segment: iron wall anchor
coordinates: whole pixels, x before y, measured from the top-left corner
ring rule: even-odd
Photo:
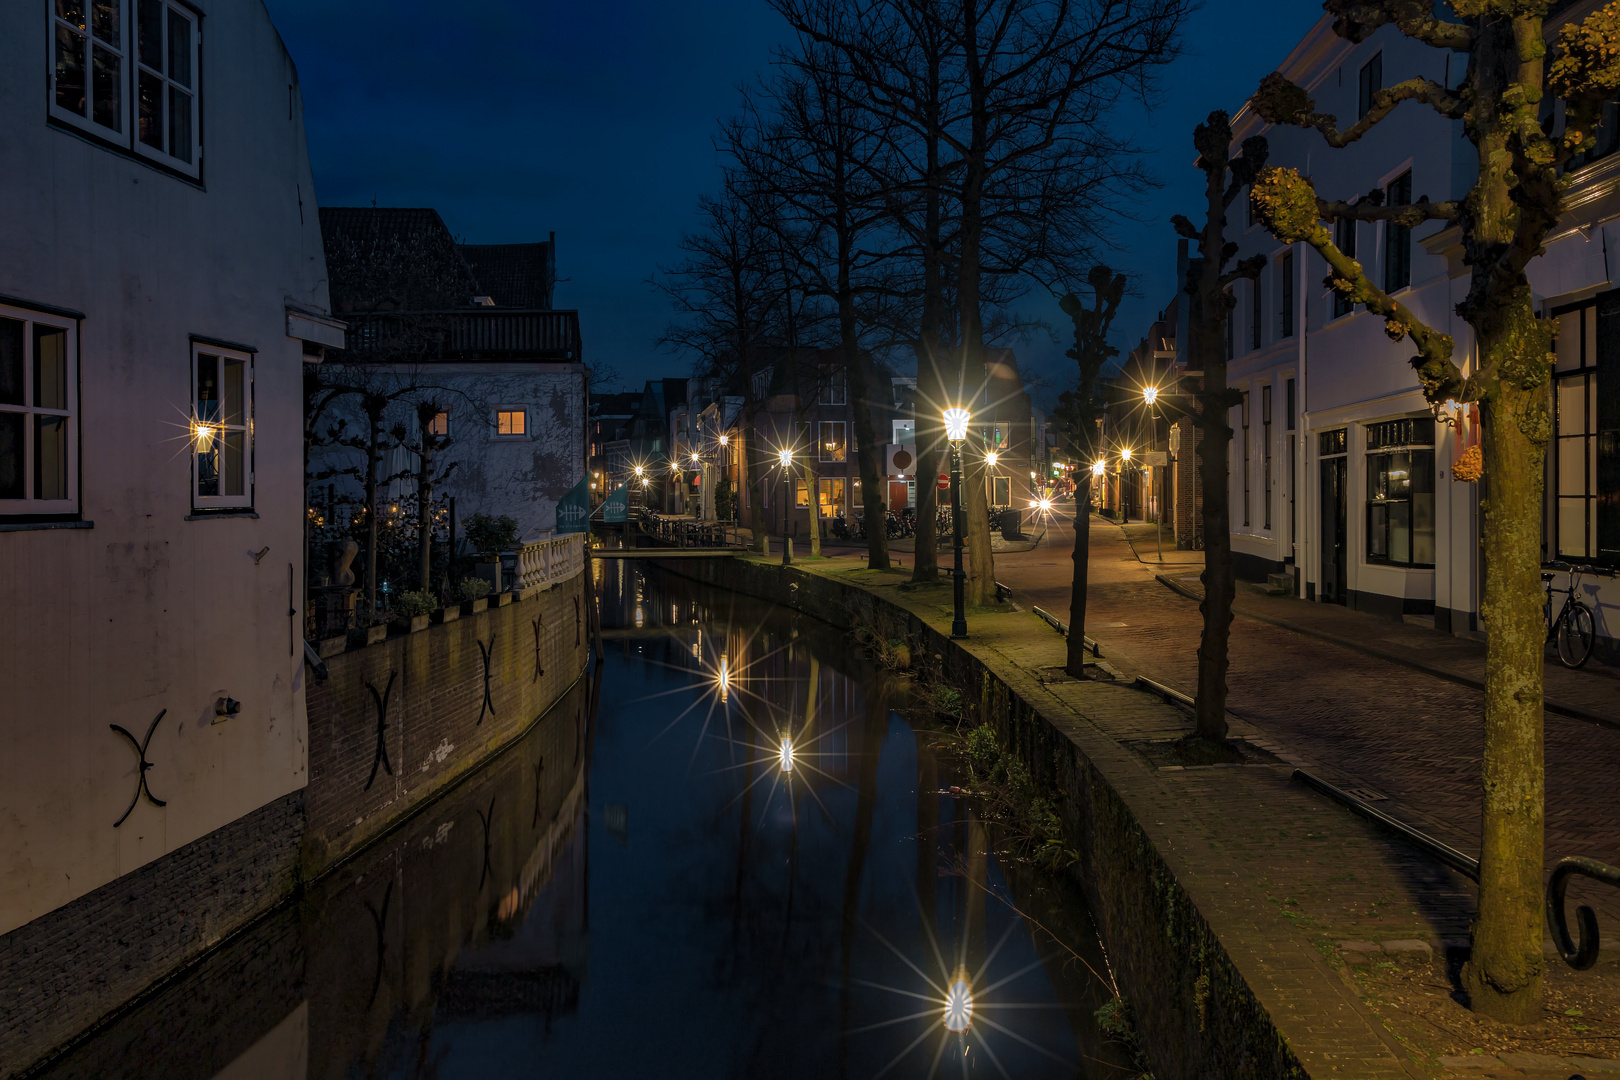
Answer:
[[[138,742],[130,732],[118,724],[109,724],[110,728],[124,736],[136,751],[138,759],[138,773],[137,786],[128,807],[115,824],[114,828],[119,827],[129,816],[143,793],[152,804],[159,807],[166,807],[166,802],[156,797],[150,790],[146,776],[147,771],[153,768],[154,764],[147,759],[147,748],[158,724],[166,713],[166,708],[159,712],[150,725],[144,739]]]

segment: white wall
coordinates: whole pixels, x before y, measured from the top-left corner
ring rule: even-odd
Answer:
[[[0,933],[11,929],[300,787],[307,776],[298,625],[302,619],[301,343],[286,336],[286,303],[326,307],[325,271],[294,67],[259,0],[212,5],[203,22],[202,105],[204,149],[202,184],[186,181],[47,124],[48,6],[41,0],[18,0],[0,8],[0,294],[83,311],[81,398],[83,528],[0,532],[0,872]],[[254,515],[193,521],[185,424],[191,395],[189,336],[195,333],[256,347]],[[151,741],[149,785],[166,807],[141,802],[121,828],[112,827],[136,788],[135,754],[108,724],[119,723],[141,738],[160,709],[168,710]],[[241,715],[214,725],[214,700],[225,693],[243,702]]]

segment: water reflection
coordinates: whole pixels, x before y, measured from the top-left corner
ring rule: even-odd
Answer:
[[[912,729],[892,706],[903,688],[888,673],[850,661],[848,640],[824,625],[672,578],[645,577],[623,561],[598,565],[607,662],[507,753],[382,841],[62,1060],[51,1077],[643,1077],[1126,1076],[1125,1061],[1101,1040],[1091,1015],[1104,999],[1093,930],[1073,900],[986,854],[990,841],[968,802],[951,798],[928,732]]]

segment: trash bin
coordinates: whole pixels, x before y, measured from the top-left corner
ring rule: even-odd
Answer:
[[[1021,522],[1022,512],[1016,509],[1007,509],[1000,514],[1000,527],[1005,541],[1017,541],[1025,539],[1021,531]]]

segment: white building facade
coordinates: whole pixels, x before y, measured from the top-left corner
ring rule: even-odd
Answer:
[[[19,0],[0,7],[0,609],[0,733],[0,935],[5,935],[209,834],[297,797],[307,778],[303,669],[302,365],[306,355],[343,345],[342,325],[326,316],[327,285],[295,68],[260,0],[198,8],[175,0],[109,0],[91,5]],[[230,928],[227,913],[195,945]]]
[[[1454,481],[1453,464],[1479,438],[1476,412],[1463,406],[1430,410],[1410,364],[1411,344],[1388,340],[1380,317],[1346,305],[1326,288],[1327,263],[1305,244],[1282,245],[1251,218],[1244,193],[1233,205],[1228,237],[1239,245],[1238,259],[1262,254],[1267,262],[1259,280],[1236,282],[1228,338],[1230,383],[1245,399],[1231,414],[1233,547],[1240,578],[1290,573],[1299,596],[1393,616],[1414,616],[1456,633],[1480,633],[1479,501],[1487,484]],[[1543,560],[1613,565],[1620,553],[1620,415],[1620,163],[1612,122],[1596,155],[1577,169],[1565,220],[1528,273],[1542,314],[1560,317],[1557,370],[1550,391],[1559,433],[1549,453]],[[1265,135],[1272,164],[1298,169],[1326,200],[1355,200],[1377,190],[1390,203],[1460,199],[1474,182],[1477,159],[1458,122],[1408,101],[1355,144],[1332,150],[1315,130],[1271,127],[1245,107],[1234,119],[1234,151],[1247,136]],[[1375,282],[1456,343],[1455,357],[1468,371],[1475,358],[1470,328],[1455,311],[1469,284],[1457,226],[1438,220],[1410,230],[1384,222],[1340,223],[1335,242],[1362,262]],[[1455,88],[1463,77],[1462,61],[1384,27],[1356,45],[1336,36],[1326,15],[1278,68],[1346,126],[1366,111],[1373,91],[1419,75]],[[1582,588],[1597,611],[1599,634],[1611,641],[1620,633],[1620,591],[1609,578],[1588,578]],[[1548,21],[1549,37],[1567,20],[1583,18],[1596,4],[1586,1]]]

